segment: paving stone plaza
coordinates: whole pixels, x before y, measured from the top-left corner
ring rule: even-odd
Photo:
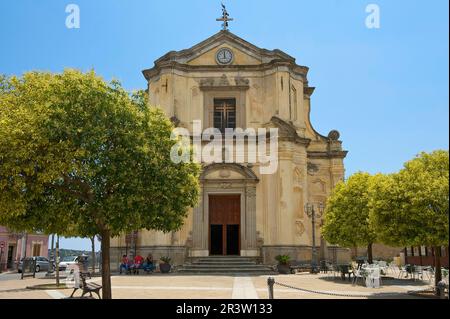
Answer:
[[[113,299],[250,299],[268,299],[268,291],[267,280],[269,276],[197,276],[152,274],[136,276],[123,275],[112,277]],[[274,288],[274,299],[402,299],[419,298],[407,292],[424,290],[429,287],[429,283],[425,281],[406,279],[393,279],[385,280],[382,287],[376,289],[368,288],[362,285],[353,286],[348,280],[344,281],[340,278],[334,278],[328,274],[313,275],[306,273],[301,273],[294,275],[281,275],[273,276],[276,282],[311,291],[315,291],[319,293],[301,291],[283,287],[276,284]],[[69,297],[73,289],[45,290],[37,290],[27,289],[27,287],[54,283],[55,279],[47,279],[41,274],[35,278],[27,278],[21,281],[17,274],[0,274],[1,287],[0,292],[0,299],[60,299]],[[101,277],[94,278],[88,281],[100,283]],[[75,297],[79,296],[82,292],[76,292]]]

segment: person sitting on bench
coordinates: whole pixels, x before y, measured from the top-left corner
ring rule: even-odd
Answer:
[[[144,260],[142,256],[138,255],[136,255],[134,259],[134,266],[133,264],[132,269],[134,274],[139,274],[139,269],[142,269],[143,264]]]
[[[123,255],[122,260],[120,266],[120,274],[122,274],[122,269],[125,269],[125,273],[128,273],[130,270],[130,263],[128,258],[127,255]]]
[[[152,254],[148,254],[148,255],[144,262],[143,267],[144,271],[148,272],[152,272],[154,271],[156,267],[155,267]]]

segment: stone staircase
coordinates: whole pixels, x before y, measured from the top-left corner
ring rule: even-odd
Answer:
[[[217,275],[231,275],[235,274],[244,275],[271,275],[276,273],[270,266],[258,264],[255,258],[247,257],[219,256],[213,256],[211,257],[201,257],[193,259],[189,262],[178,268],[177,272],[181,274],[194,274]]]

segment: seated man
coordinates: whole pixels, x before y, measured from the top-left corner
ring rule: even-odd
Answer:
[[[120,266],[120,274],[122,274],[122,269],[125,269],[125,273],[128,273],[130,269],[129,260],[127,256],[128,255],[123,255],[122,260]]]
[[[154,271],[156,267],[155,267],[153,259],[152,254],[149,254],[145,260],[143,267],[144,271],[148,272],[152,272]]]
[[[134,259],[133,272],[134,274],[139,273],[139,268],[140,270],[143,266],[143,264],[144,260],[142,256],[138,255],[136,255]]]

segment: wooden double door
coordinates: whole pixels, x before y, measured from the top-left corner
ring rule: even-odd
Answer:
[[[236,256],[240,255],[240,195],[209,195],[209,219],[210,223],[209,234],[209,245],[210,255],[225,255]]]

